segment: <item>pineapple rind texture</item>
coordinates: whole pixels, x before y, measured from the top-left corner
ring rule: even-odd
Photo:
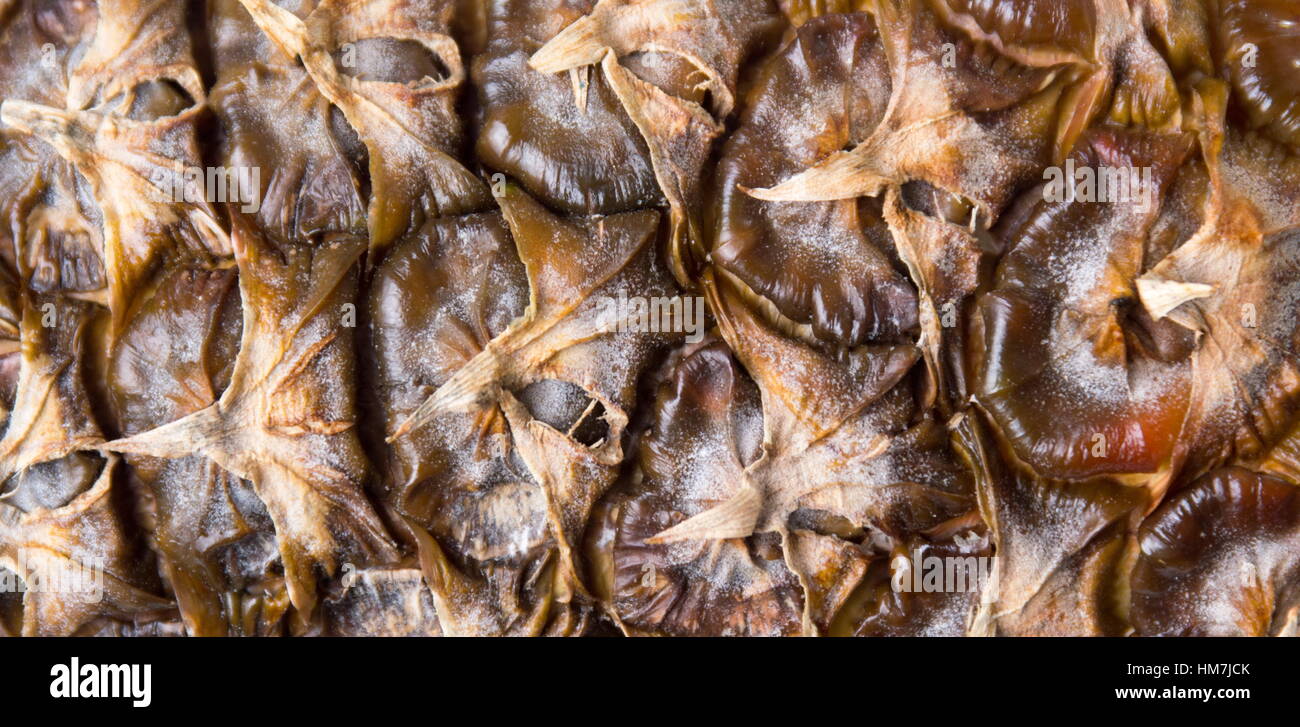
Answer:
[[[1300,8],[1281,0],[1084,0],[187,0],[0,0],[0,561],[0,634],[158,636],[792,636],[1297,635],[1300,621],[1300,63]]]

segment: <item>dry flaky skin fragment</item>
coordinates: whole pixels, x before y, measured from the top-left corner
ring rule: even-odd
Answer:
[[[806,522],[798,524],[802,527],[790,531],[784,540],[785,557],[790,569],[798,575],[805,602],[802,634],[835,634],[835,623],[849,612],[853,597],[866,578],[876,553],[858,541],[860,534],[853,531],[851,538],[841,531],[845,522],[823,517],[825,513],[816,513]]]
[[[918,288],[918,325],[920,332],[917,343],[924,355],[932,388],[927,398],[936,402],[941,413],[947,414],[960,407],[969,398],[968,327],[964,323],[984,265],[987,242],[982,232],[954,224],[950,220],[920,211],[938,207],[937,195],[908,204],[904,196],[924,195],[924,187],[887,192],[883,205],[883,211],[899,255]]]
[[[243,327],[239,350],[227,388],[215,402],[168,424],[103,445],[112,451],[173,459],[202,455],[234,475],[252,482],[273,523],[290,600],[304,619],[315,610],[317,569],[331,575],[345,562],[365,564],[390,562],[396,556],[393,543],[362,490],[368,467],[357,437],[354,391],[344,383],[354,379],[352,329],[343,324],[347,303],[355,298],[358,261],[365,248],[365,240],[341,233],[325,239],[316,247],[277,248],[235,216],[234,244],[243,309]]]
[[[721,427],[708,438],[738,453],[727,459],[700,452],[710,469],[696,475],[643,456],[642,469],[656,465],[661,471],[642,472],[643,484],[684,493],[681,504],[669,497],[658,512],[640,514],[630,525],[644,529],[652,517],[669,526],[651,537],[623,538],[624,547],[637,545],[700,554],[688,559],[703,558],[723,540],[735,544],[752,535],[769,549],[780,549],[805,594],[799,628],[810,635],[823,631],[834,615],[826,605],[841,602],[835,583],[839,573],[861,575],[861,558],[839,549],[817,528],[843,528],[860,533],[870,529],[892,538],[924,529],[971,510],[970,483],[947,448],[947,434],[928,418],[914,424],[915,407],[905,378],[920,355],[912,345],[859,347],[838,358],[808,344],[789,339],[751,314],[733,284],[705,275],[704,286],[726,342],[752,376],[762,400],[761,414],[753,412],[739,433],[713,409],[704,409],[700,427]],[[687,438],[667,428],[664,435],[679,441]],[[605,570],[618,574],[617,560]]]
[[[496,215],[448,220],[405,242],[378,271],[372,304],[380,366],[379,387],[392,434],[399,484],[393,502],[410,521],[446,633],[520,633],[581,631],[589,609],[575,551],[593,504],[612,483],[623,456],[623,434],[634,399],[636,379],[657,347],[677,335],[620,331],[620,317],[632,314],[606,306],[620,296],[674,296],[677,288],[658,261],[653,243],[660,216],[655,210],[592,218],[559,218],[511,185],[499,199],[510,236]],[[428,344],[422,332],[432,329],[439,334]],[[429,289],[428,278],[444,283]]]
[[[322,0],[304,20],[266,0],[241,0],[257,24],[289,57],[298,57],[321,94],[341,111],[368,151],[371,194],[367,219],[371,251],[381,251],[409,230],[416,229],[428,218],[476,211],[490,204],[486,186],[453,156],[462,141],[460,121],[454,114],[455,92],[466,77],[459,49],[447,30],[455,5],[445,0],[402,2],[395,0]],[[349,75],[347,53],[360,54],[356,46],[363,41],[377,38],[418,43],[447,73],[443,78],[424,76],[399,82]]]
[[[619,64],[612,52],[604,56],[601,67],[628,114],[646,139],[658,183],[670,206],[671,237],[669,244],[669,262],[678,281],[684,285],[690,285],[705,257],[704,245],[698,222],[701,178],[713,141],[725,128],[699,104],[672,96],[656,86],[641,80],[633,73]]]
[[[1214,470],[1168,500],[1143,524],[1140,536],[1141,551],[1132,575],[1132,621],[1140,635],[1170,635],[1251,636],[1300,634],[1300,489],[1294,483],[1236,467]]]

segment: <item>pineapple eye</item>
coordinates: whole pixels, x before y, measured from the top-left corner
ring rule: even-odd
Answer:
[[[1222,61],[1237,91],[1236,101],[1244,111],[1250,126],[1262,130],[1276,140],[1300,150],[1300,75],[1296,72],[1300,64],[1300,26],[1293,3],[1275,0],[1263,2],[1234,1],[1223,3],[1220,37],[1224,53]]]
[[[104,106],[111,111],[136,121],[148,122],[171,116],[175,116],[195,106],[195,101],[189,92],[171,79],[156,79],[138,83],[128,91],[110,98]]]
[[[1184,139],[1110,127],[1087,132],[1069,163],[1069,169],[1150,168],[1154,186],[1145,205],[1138,198],[1100,197],[1094,193],[1056,194],[1056,190],[1043,190],[1033,213],[1015,229],[1003,231],[1010,251],[1003,257],[992,290],[981,299],[987,357],[975,394],[1008,436],[1019,457],[1043,476],[1077,478],[1103,473],[1152,472],[1171,452],[1188,395],[1189,373],[1186,360],[1168,361],[1186,339],[1114,302],[1128,299],[1141,270],[1146,233],[1159,217],[1161,192],[1172,184],[1191,147]],[[1050,411],[1068,400],[1075,415],[1067,424],[1051,417]]]
[[[900,340],[913,336],[918,318],[916,290],[894,261],[894,244],[884,220],[854,199],[776,202],[758,199],[747,191],[773,184],[865,140],[881,120],[889,99],[888,73],[877,27],[866,14],[824,16],[802,25],[796,37],[767,68],[752,95],[751,107],[725,146],[716,172],[719,195],[715,207],[719,221],[712,253],[713,262],[734,281],[768,321],[807,340],[852,347],[870,342]]]
[[[711,79],[697,64],[679,54],[664,52],[640,51],[619,58],[619,62],[639,78],[673,96],[693,102],[710,110],[713,97]]]
[[[609,433],[609,427],[604,419],[605,407],[580,387],[572,383],[556,379],[543,379],[529,385],[517,393],[517,397],[528,409],[533,418],[546,424],[589,447],[596,446],[605,440]]]
[[[1097,25],[1096,7],[1090,3],[1063,3],[1048,0],[931,0],[931,4],[950,23],[995,39],[1005,46],[1023,48],[1046,48],[1076,53],[1086,57],[1090,52]]]
[[[353,77],[361,81],[399,83],[415,86],[435,84],[449,77],[448,67],[437,54],[427,46],[417,41],[404,39],[382,37],[378,38],[363,38],[343,45],[332,53],[336,68],[345,75]]]
[[[1289,583],[1300,566],[1300,490],[1286,480],[1231,466],[1211,472],[1171,498],[1145,521],[1139,533],[1140,554],[1132,577],[1133,602],[1132,619],[1139,635],[1194,635],[1209,636],[1272,635],[1297,625],[1298,609]]]
[[[126,113],[133,120],[152,120],[168,116],[174,116],[193,106],[196,102],[186,90],[170,79],[146,81],[132,89],[130,105]]]
[[[36,464],[14,475],[0,487],[0,495],[5,503],[27,512],[37,508],[54,509],[66,505],[77,496],[91,487],[104,467],[104,459],[97,455],[85,453],[76,453],[60,459]]]
[[[475,153],[484,165],[517,181],[532,195],[556,210],[574,213],[610,213],[663,203],[647,147],[598,67],[570,73],[542,73],[528,66],[529,55],[582,15],[565,2],[488,3],[487,48],[473,68],[482,112]],[[600,137],[599,145],[585,142]]]

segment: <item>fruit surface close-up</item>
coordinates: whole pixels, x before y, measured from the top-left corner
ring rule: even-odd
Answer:
[[[1300,636],[1300,2],[1275,0],[0,0],[0,636]]]

